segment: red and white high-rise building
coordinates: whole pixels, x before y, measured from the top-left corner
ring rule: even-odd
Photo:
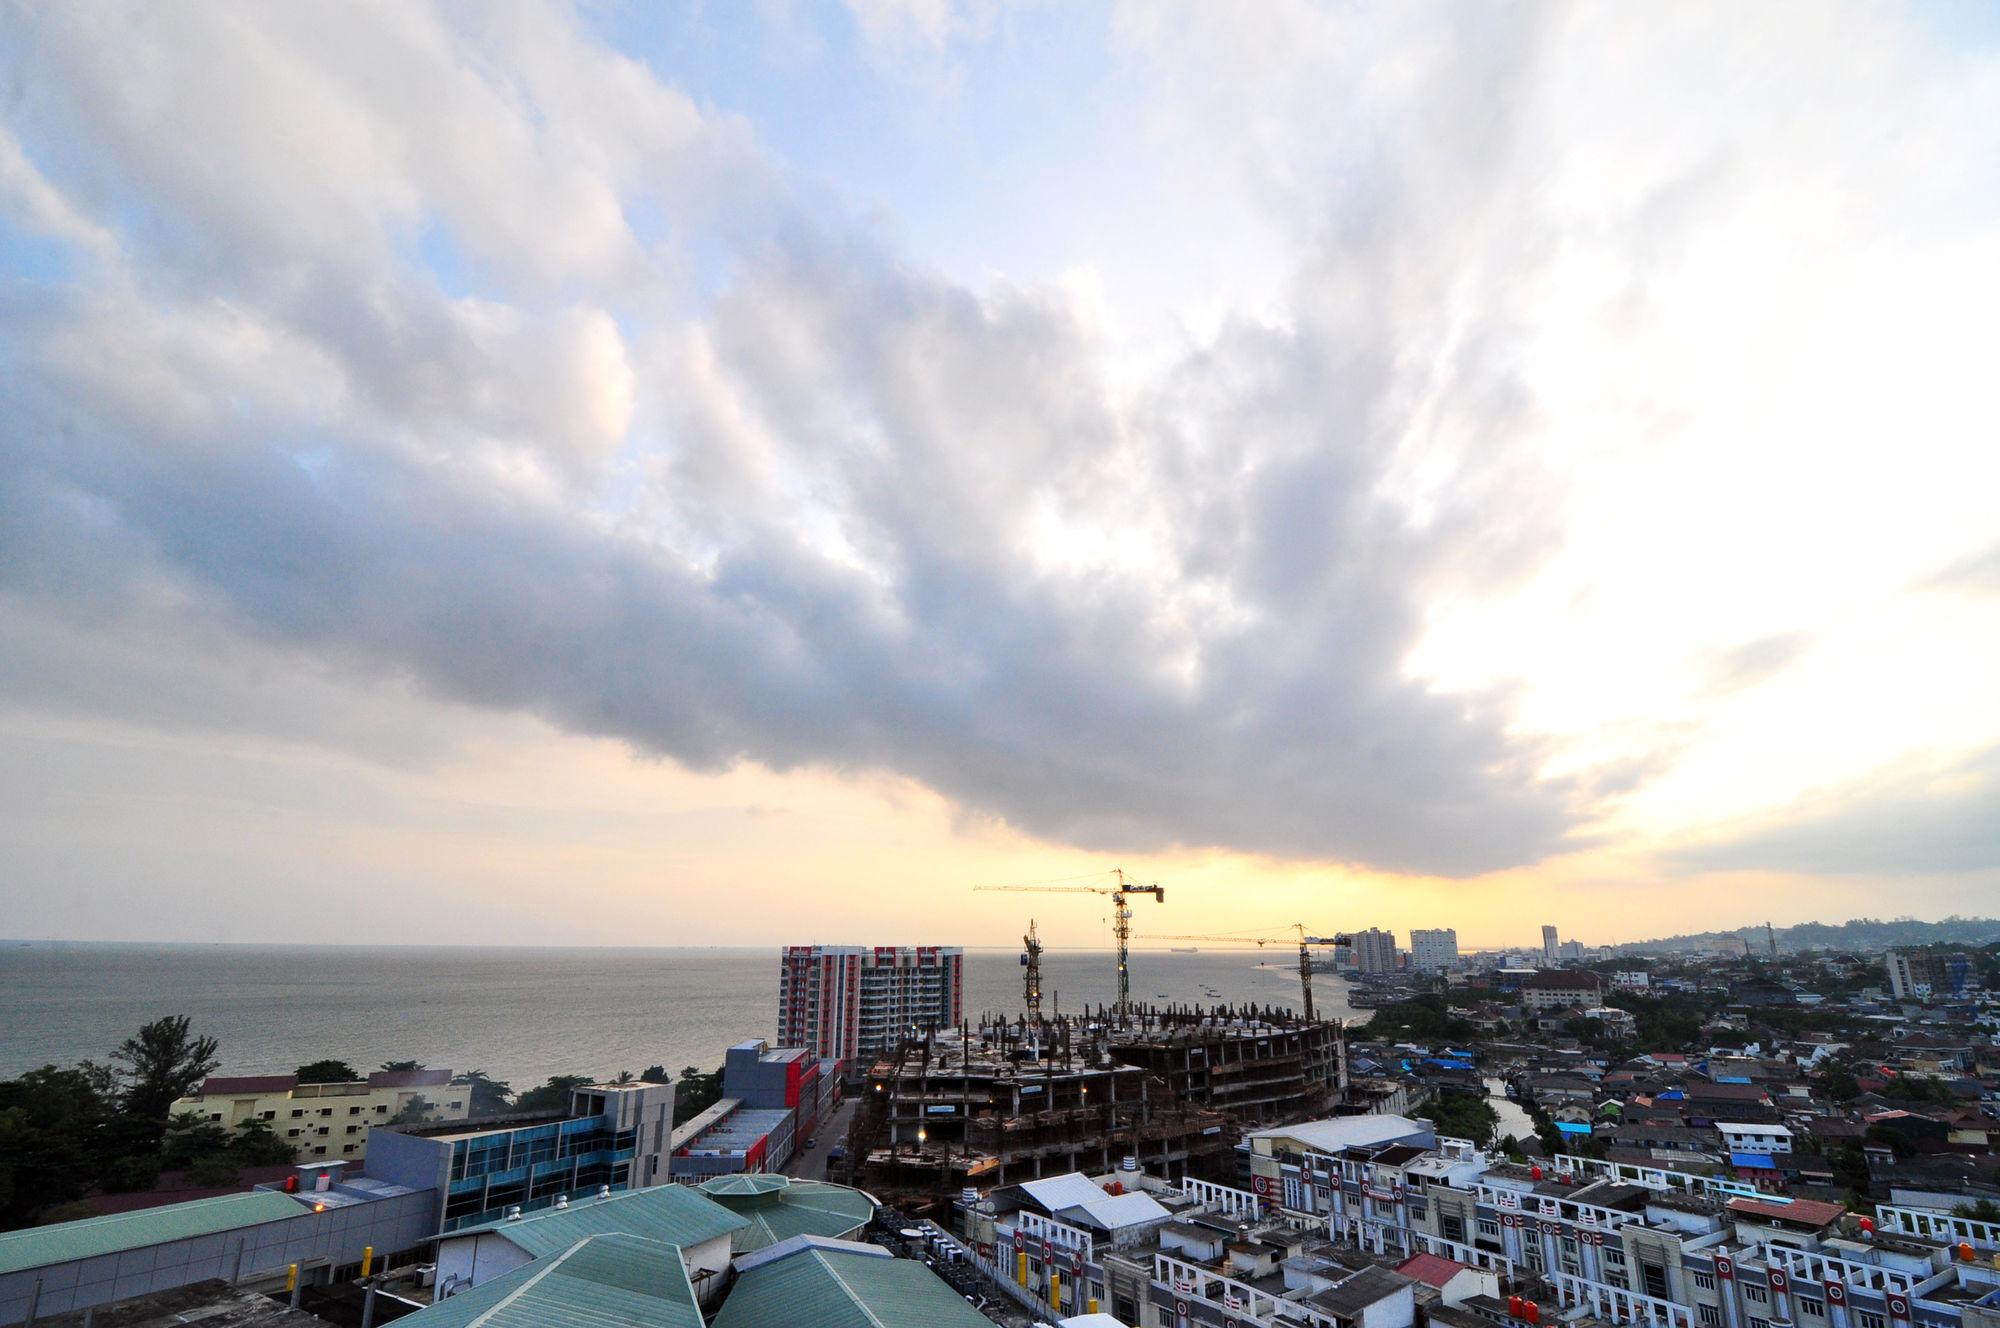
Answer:
[[[963,950],[958,947],[876,947],[815,945],[786,947],[781,958],[777,1046],[805,1048],[819,1056],[862,1065],[895,1046],[905,1034],[957,1027],[963,1012]]]

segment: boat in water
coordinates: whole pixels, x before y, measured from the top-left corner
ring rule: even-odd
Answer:
[[[1186,947],[1169,947],[1169,953],[1184,954],[1200,953],[1198,947],[1188,946]]]

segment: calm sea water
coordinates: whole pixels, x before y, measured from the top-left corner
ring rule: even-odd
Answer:
[[[209,946],[0,942],[0,1077],[47,1063],[103,1058],[138,1025],[163,1014],[190,1014],[198,1031],[218,1038],[225,1073],[283,1073],[318,1057],[339,1057],[364,1070],[401,1058],[462,1070],[480,1068],[520,1089],[562,1072],[606,1076],[651,1065],[714,1067],[732,1042],[775,1032],[777,949],[598,949]],[[1132,961],[1134,999],[1297,1005],[1298,977],[1281,952],[1206,951],[1194,954],[1139,952]],[[1070,1009],[1115,998],[1115,970],[1109,952],[1049,951],[1043,962],[1045,999]],[[967,950],[966,1012],[1020,1012],[1022,982],[1015,950]],[[1336,977],[1315,975],[1315,998],[1324,1013],[1352,1017]]]

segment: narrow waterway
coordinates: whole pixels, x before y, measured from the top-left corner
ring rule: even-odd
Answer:
[[[1499,1117],[1495,1135],[1496,1142],[1510,1134],[1522,1141],[1535,1137],[1535,1128],[1531,1119],[1519,1103],[1506,1096],[1504,1083],[1498,1076],[1488,1076],[1483,1079],[1489,1102]]]

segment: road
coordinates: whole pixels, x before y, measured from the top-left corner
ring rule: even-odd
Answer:
[[[819,1122],[815,1134],[819,1145],[810,1151],[799,1150],[783,1169],[786,1174],[797,1178],[825,1181],[828,1177],[828,1156],[834,1144],[845,1139],[857,1100],[850,1096],[842,1102],[830,1117]]]

